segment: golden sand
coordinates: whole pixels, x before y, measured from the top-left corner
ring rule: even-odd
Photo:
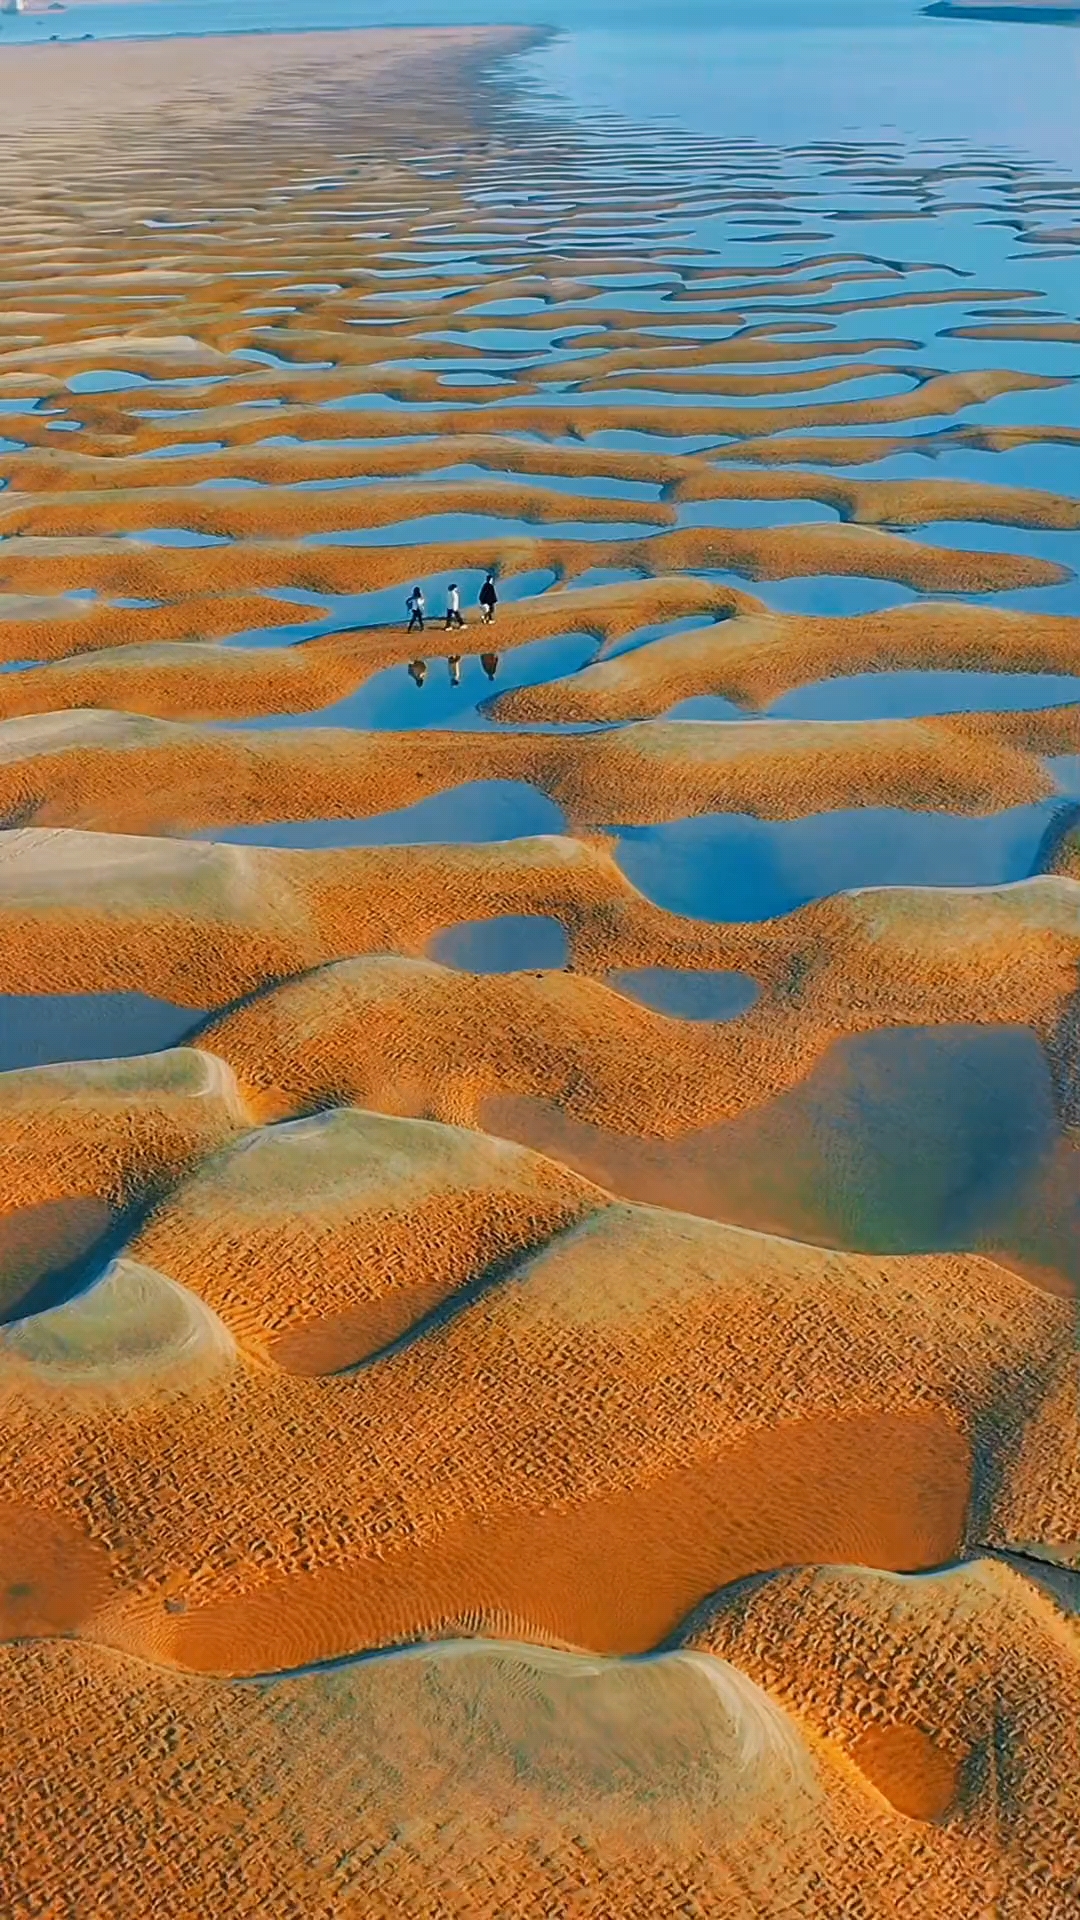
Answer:
[[[185,1050],[126,1060],[35,1068],[0,1075],[0,1126],[4,1171],[0,1235],[0,1313],[9,1312],[42,1274],[65,1267],[93,1247],[110,1225],[134,1207],[173,1184],[177,1178],[244,1126],[246,1118],[228,1068],[216,1057]]]
[[[762,605],[745,607],[718,625],[674,633],[609,660],[600,659],[569,678],[514,690],[497,698],[494,711],[506,721],[612,721],[652,717],[693,696],[717,694],[749,709],[761,709],[797,687],[845,675],[908,670],[962,670],[1072,674],[1080,671],[1080,618],[952,602],[918,601],[880,613],[839,617],[773,614]],[[50,690],[50,704],[61,704]]]
[[[201,1042],[230,1063],[248,1099],[273,1117],[342,1101],[469,1124],[512,1095],[557,1105],[559,1121],[583,1121],[625,1137],[669,1141],[757,1106],[801,1080],[835,1038],[886,1026],[981,1024],[1030,1026],[1053,1050],[1074,996],[1077,947],[1075,882],[1044,879],[1006,890],[889,889],[837,896],[770,924],[711,929],[726,945],[726,964],[760,977],[767,989],[747,1014],[717,1025],[677,1021],[618,995],[599,981],[557,972],[478,976],[379,954],[340,963],[269,993],[212,1025]],[[575,1142],[526,1139],[580,1166]],[[499,1130],[520,1138],[520,1120],[498,1107]]]
[[[522,780],[550,794],[577,829],[663,821],[724,810],[786,820],[858,804],[975,815],[1048,798],[1059,788],[1040,756],[1080,747],[1079,705],[1030,713],[882,721],[650,722],[608,732],[560,735],[487,731],[360,732],[328,727],[228,731],[95,709],[31,716],[0,723],[0,819],[9,827],[71,828],[146,835],[266,822],[361,818],[398,809],[466,782],[490,779]]]
[[[217,717],[227,717],[227,702],[240,714],[314,709],[349,695],[373,673],[391,665],[405,665],[416,654],[413,642],[400,625],[328,635],[290,647],[208,648],[226,617],[232,631],[296,622],[297,606],[256,597],[242,601],[203,599],[141,610],[107,606],[74,616],[60,596],[32,601],[26,619],[0,620],[0,643],[49,659],[81,656],[57,674],[31,667],[9,677],[15,684],[2,690],[6,699],[31,711],[54,711],[69,705],[106,705],[138,712],[137,701],[167,703],[188,718],[196,718],[200,700]],[[501,610],[496,644],[502,651],[568,631],[582,631],[608,643],[624,637],[642,626],[701,614],[721,618],[757,605],[747,593],[706,579],[661,576],[608,587],[557,589]],[[463,643],[434,625],[423,637],[427,657],[439,658],[460,650]],[[120,648],[141,648],[134,673],[113,656]],[[180,655],[162,650],[174,642],[204,642],[200,652]],[[19,690],[25,684],[31,691],[25,704]],[[162,627],[166,631],[155,643],[148,638]]]
[[[168,1272],[202,1297],[250,1353],[266,1353],[289,1372],[331,1373],[388,1344],[460,1289],[494,1274],[607,1200],[561,1167],[504,1142],[455,1129],[347,1109],[258,1133],[206,1163],[155,1212],[134,1243],[135,1258]]]
[[[268,540],[199,548],[197,565],[201,588],[206,594],[231,596],[290,588],[315,595],[383,590],[438,575],[498,565],[505,575],[548,570],[567,581],[595,567],[628,569],[650,575],[705,568],[733,571],[752,579],[782,579],[823,574],[890,580],[926,591],[991,592],[1057,584],[1068,578],[1066,567],[1034,557],[933,547],[876,528],[812,523],[773,529],[687,528],[647,538],[570,543],[519,535],[459,541],[451,545],[337,547]],[[22,593],[45,594],[92,588],[109,595],[175,599],[192,574],[192,550],[119,539],[80,540],[18,535],[3,543],[4,587]]]
[[[1080,858],[1067,833],[1045,856],[1059,871],[1006,888],[861,890],[759,925],[716,925],[660,911],[624,879],[602,830],[727,810],[776,820],[868,805],[978,815],[1053,797],[1046,755],[1080,750],[1080,706],[896,722],[665,722],[680,699],[714,692],[753,710],[814,679],[900,669],[1075,673],[1080,622],[1061,610],[1080,507],[1069,492],[995,481],[995,453],[1080,444],[1055,414],[1077,329],[1020,305],[1043,295],[888,259],[815,234],[795,177],[746,147],[519,114],[505,62],[530,32],[469,29],[7,48],[0,83],[6,161],[0,356],[0,694],[0,973],[8,995],[139,993],[212,1016],[183,1049],[0,1074],[0,1698],[12,1792],[0,1883],[4,1913],[532,1920],[534,1915],[719,1920],[1065,1919],[1075,1905],[1077,1636],[1045,1584],[1080,1562],[1080,1434],[1074,1303],[1080,1124],[1075,1042]],[[581,673],[502,696],[472,728],[220,727],[331,709],[389,668],[404,682],[414,643],[385,608],[459,577],[470,631],[423,636],[428,661],[587,634],[597,653]],[[293,851],[194,840],[215,827],[363,819],[438,796],[480,780],[522,780],[559,804],[567,831],[508,843]],[[971,208],[1021,234],[1069,235],[1069,185],[1002,160],[906,161],[844,142],[820,150],[832,197],[878,198],[891,219]],[[559,922],[569,968],[480,976],[434,963],[444,929],[513,914]],[[750,1011],[722,1023],[659,1014],[610,983],[643,967],[738,970],[760,988]],[[987,1068],[984,1126],[942,1135],[917,1064],[929,1047],[949,1096],[1000,1055],[1033,1139],[994,1153],[1005,1073]],[[731,578],[813,582],[825,574],[884,611],[838,618],[775,613]],[[988,363],[943,373],[930,335],[960,301]],[[881,476],[880,461],[978,452],[978,478]],[[236,1677],[426,1641],[407,1654],[250,1686]],[[788,236],[718,253],[695,224],[713,215]],[[1046,376],[1010,366],[1015,341],[1060,350]],[[501,583],[490,636],[472,603],[486,567]],[[976,409],[1002,395],[1022,424],[984,425]]]
[[[940,1736],[980,1724],[989,1663],[1009,1668],[993,1749],[997,1771],[967,1772],[976,1810],[916,1824],[881,1792],[877,1777],[733,1666],[709,1653],[679,1651],[648,1662],[609,1662],[479,1642],[250,1687],[167,1673],[101,1649],[54,1642],[3,1649],[0,1694],[13,1764],[22,1778],[44,1773],[50,1793],[8,1857],[27,1898],[167,1911],[189,1899],[192,1858],[240,1916],[258,1916],[288,1887],[297,1901],[378,1919],[433,1912],[432,1887],[448,1887],[440,1909],[481,1914],[559,1912],[571,1887],[575,1912],[590,1920],[696,1910],[734,1920],[786,1920],[792,1887],[805,1920],[834,1920],[838,1910],[893,1920],[899,1898],[914,1920],[937,1920],[943,1903],[966,1920],[995,1902],[1002,1848],[1020,1885],[1033,1859],[1046,1872],[1044,1912],[1066,1911],[1073,1872],[1070,1717],[1077,1686],[1075,1636],[1022,1582],[985,1563],[940,1578],[936,1603],[906,1594],[883,1636],[873,1577],[849,1593],[852,1642],[891,1651],[886,1684],[921,1744],[919,1654],[934,1658],[935,1628],[952,1613],[951,1649],[972,1686],[943,1697]],[[151,1813],[138,1854],[127,1860],[133,1806]],[[818,1573],[820,1599],[840,1597],[844,1574]],[[821,1645],[823,1605],[812,1588],[812,1657]],[[782,1579],[765,1590],[778,1613],[795,1599]],[[201,1757],[197,1799],[188,1784],[193,1754]],[[1009,1821],[993,1817],[1007,1781]],[[850,1685],[866,1690],[864,1669],[848,1667]],[[948,1745],[939,1769],[943,1779],[957,1749]]]
[[[717,966],[751,963],[771,977],[785,965],[791,939],[760,939],[755,928],[728,929],[666,913],[645,900],[626,879],[605,847],[555,835],[483,845],[397,847],[308,852],[27,829],[11,834],[0,869],[0,937],[9,992],[149,992],[183,1006],[205,1010],[361,952],[421,954],[436,932],[460,918],[488,919],[508,911],[557,917],[565,927],[581,970],[602,973],[615,967],[658,964]]]
[[[3,1344],[4,1416],[16,1445],[2,1491],[49,1518],[49,1540],[76,1534],[105,1548],[113,1597],[82,1616],[82,1633],[169,1663],[209,1670],[258,1671],[460,1628],[610,1651],[646,1650],[711,1590],[759,1568],[826,1559],[912,1569],[953,1557],[1008,1487],[1010,1464],[1072,1338],[1068,1308],[986,1260],[961,1255],[885,1259],[825,1252],[651,1209],[610,1206],[563,1234],[430,1334],[349,1379],[307,1380],[227,1355],[220,1341],[197,1383],[178,1391],[172,1360],[117,1402],[126,1324],[100,1289],[9,1334]],[[91,1447],[104,1476],[105,1506],[72,1475],[72,1460]],[[997,1407],[996,1380],[1019,1367],[1030,1382],[1024,1406]],[[179,1219],[175,1228],[190,1285],[201,1283]],[[416,1217],[413,1255],[426,1255],[425,1220]],[[909,1350],[917,1327],[921,1368],[913,1378]]]
[[[1043,1710],[1041,1698],[1073,1699],[1078,1637],[1048,1597],[1004,1567],[983,1559],[968,1567],[913,1580],[848,1568],[781,1573],[754,1592],[733,1598],[692,1633],[692,1644],[735,1662],[795,1714],[801,1726],[854,1767],[897,1813],[961,1834],[972,1882],[962,1912],[976,1912],[980,1896],[992,1907],[1002,1882],[1030,1877],[1037,1912],[1067,1913],[1080,1869],[1075,1850],[1075,1728]],[[1010,1782],[1026,1782],[1014,1799]]]

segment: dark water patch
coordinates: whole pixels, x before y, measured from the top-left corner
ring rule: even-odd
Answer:
[[[435,619],[426,633],[413,635],[416,651],[413,661],[380,670],[348,697],[318,712],[255,717],[238,724],[250,730],[321,726],[405,731],[446,727],[487,730],[497,724],[483,709],[485,703],[499,693],[572,674],[594,658],[598,643],[592,635],[566,634],[532,642],[501,655],[498,649],[498,620],[489,629],[473,624],[456,635],[447,635],[441,619]],[[454,644],[462,649],[458,656],[448,653]]]
[[[899,670],[840,677],[808,685],[783,695],[766,710],[771,716],[805,720],[901,719],[964,712],[1032,711],[1080,701],[1080,676],[1045,673],[975,672],[961,670]]]
[[[293,587],[269,590],[265,597],[278,603],[314,609],[306,630],[308,638],[324,632],[399,625],[403,631],[408,623],[404,605],[413,581],[359,593],[312,592]],[[483,568],[463,567],[453,575],[422,576],[417,583],[424,589],[430,614],[428,629],[442,629],[446,588],[451,578],[457,578],[466,622],[475,625],[477,598],[485,573]],[[537,596],[556,584],[556,575],[552,569],[533,569],[499,579],[500,604],[508,605]],[[247,634],[235,637],[231,644],[257,644]],[[493,563],[499,550],[496,543],[492,556]],[[479,640],[475,631],[469,638]],[[294,716],[284,716],[285,724]]]
[[[758,983],[750,976],[737,971],[682,970],[672,968],[654,967],[613,971],[607,978],[610,985],[656,1011],[678,1018],[699,1021],[724,1021],[736,1018],[752,1006],[760,993]]]
[[[896,583],[853,576],[833,576],[822,574],[775,581],[754,581],[754,592],[772,611],[809,615],[864,614],[877,613],[920,598],[917,593]]]
[[[1015,1263],[1074,1279],[1080,1274],[1080,1182],[1060,1176],[1061,1132],[1047,1059],[1035,1035],[1025,1028],[957,1026],[901,1027],[843,1038],[827,1050],[801,1083],[760,1108],[670,1141],[620,1134],[573,1119],[553,1102],[506,1097],[485,1103],[481,1121],[489,1130],[550,1155],[618,1194],[763,1232],[856,1251],[895,1253],[986,1248]]]
[[[974,817],[886,808],[855,808],[785,821],[767,821],[740,814],[712,814],[649,827],[615,827],[617,860],[631,882],[656,904],[669,911],[712,921],[756,921],[784,914],[812,900],[852,889],[890,885],[971,887],[1007,884],[1030,876],[1063,803],[1048,801]]]
[[[347,529],[309,536],[300,543],[305,547],[383,547],[434,546],[488,539],[493,543],[493,552],[497,552],[499,543],[510,538],[538,538],[542,529],[545,537],[585,542],[648,538],[657,532],[656,522],[624,522],[560,520],[551,522],[478,513],[443,513],[435,513],[374,528]]]
[[[793,499],[781,501],[724,499],[677,502],[679,528],[768,528],[810,523],[839,523],[840,516],[834,508],[812,500]]]
[[[0,1071],[72,1061],[104,1059],[149,1053],[177,1046],[205,1017],[193,1010],[135,992],[57,995],[0,995]]]
[[[428,956],[444,965],[475,973],[490,974],[542,969],[562,969],[569,965],[569,944],[565,930],[559,921],[549,916],[533,915],[504,915],[485,920],[460,922],[436,934],[428,945]]]
[[[522,781],[490,780],[467,783],[429,797],[408,807],[363,818],[268,823],[208,828],[191,837],[219,843],[294,848],[342,848],[368,846],[487,843],[528,836],[565,832],[565,821],[560,809],[544,794]]]

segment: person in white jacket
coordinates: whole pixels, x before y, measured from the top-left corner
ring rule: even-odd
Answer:
[[[460,610],[460,596],[459,589],[456,583],[451,583],[447,591],[447,598],[444,630],[463,627],[464,623]]]

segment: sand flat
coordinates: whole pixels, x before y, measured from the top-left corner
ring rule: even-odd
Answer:
[[[13,1913],[367,1917],[772,1920],[1064,1917],[1078,1902],[1073,1567],[1080,1564],[1075,1293],[1080,1286],[1079,705],[1077,330],[1050,262],[1076,236],[1076,184],[1002,153],[837,140],[791,150],[535,105],[528,28],[454,27],[5,47],[0,368],[0,968],[13,1069],[0,1073],[0,1699],[14,1784],[4,1892]]]

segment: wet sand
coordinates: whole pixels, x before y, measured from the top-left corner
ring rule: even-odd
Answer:
[[[0,1700],[14,1791],[6,1863],[13,1914],[104,1913],[551,1916],[977,1920],[994,1908],[1059,1920],[1075,1906],[1077,1635],[1066,1603],[1080,1548],[1077,1292],[1080,649],[1080,334],[1052,258],[1074,250],[1076,185],[998,154],[828,144],[792,152],[538,111],[514,64],[530,29],[458,28],[5,49],[0,465]],[[426,627],[406,632],[405,594],[426,592]]]

